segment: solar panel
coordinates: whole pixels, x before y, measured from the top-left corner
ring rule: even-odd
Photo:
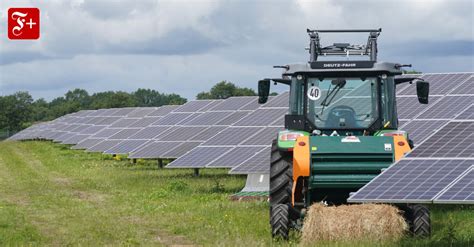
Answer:
[[[474,104],[469,107],[465,109],[465,110],[455,117],[456,120],[465,120],[470,119],[470,120],[474,119]]]
[[[231,148],[225,147],[219,146],[221,147],[204,147],[198,146],[189,152],[185,155],[180,157],[172,162],[165,167],[170,168],[199,168],[203,167],[207,164],[225,154],[232,149]]]
[[[236,145],[250,137],[256,134],[262,130],[262,128],[256,127],[229,127],[210,139],[203,143],[204,146],[228,145]]]
[[[144,117],[153,112],[157,110],[156,109],[155,107],[140,107],[142,108],[138,108],[128,114],[127,113],[127,117],[131,118],[135,117],[136,118],[140,118]]]
[[[108,127],[113,128],[124,128],[129,126],[140,120],[139,118],[124,118],[117,121]]]
[[[47,134],[47,138],[53,140],[58,137],[68,132],[60,131],[52,131],[48,136]]]
[[[229,126],[234,124],[245,117],[246,116],[252,112],[248,111],[236,111],[238,112],[234,112],[230,115],[215,123],[215,125]]]
[[[287,108],[289,103],[289,92],[285,92],[281,94],[276,96],[273,98],[269,99],[267,103],[262,106],[263,107],[272,107]]]
[[[205,112],[210,110],[212,108],[218,105],[223,102],[225,101],[223,100],[212,100],[211,103],[200,109],[201,112]]]
[[[270,147],[266,147],[258,153],[251,157],[240,165],[236,167],[235,167],[228,173],[233,174],[269,174],[270,172],[270,157],[271,151],[270,153],[271,148]]]
[[[198,112],[203,108],[210,104],[213,101],[211,100],[196,100],[194,101],[190,101],[186,103],[180,107],[174,110],[174,112],[186,112],[191,113]]]
[[[105,119],[107,117],[90,117],[88,122],[87,120],[85,123],[86,124],[91,124],[96,125]]]
[[[161,141],[185,141],[191,138],[196,135],[200,132],[206,129],[207,128],[202,126],[200,127],[191,127],[188,126],[184,127],[179,127],[171,131],[164,135],[161,135],[158,139]]]
[[[146,117],[142,118],[138,121],[128,126],[130,128],[142,128],[150,126],[153,123],[160,119],[160,117]]]
[[[135,110],[135,108],[121,108],[117,109],[117,111],[110,113],[108,114],[111,116],[125,116],[129,113]]]
[[[287,113],[288,109],[284,108],[283,109],[279,108],[275,109],[259,109],[251,113],[245,117],[241,120],[234,124],[234,126],[267,126],[280,119],[284,119],[284,115]]]
[[[229,98],[210,109],[210,111],[236,111],[244,107],[254,101],[257,101],[257,97],[250,96],[248,97],[233,97]]]
[[[147,127],[138,131],[127,139],[131,139],[144,140],[149,140],[153,139],[159,135],[160,135],[166,132],[170,127],[168,126],[149,126],[151,127]]]
[[[66,132],[61,135],[54,138],[53,139],[54,142],[61,142],[70,138],[72,138],[70,137],[77,135],[75,134],[76,133]]]
[[[154,111],[148,114],[148,116],[164,116],[176,109],[180,107],[180,105],[166,105],[158,108]]]
[[[86,149],[87,152],[103,152],[113,147],[121,142],[121,140],[104,140],[95,145]]]
[[[424,112],[417,117],[419,119],[451,119],[460,113],[466,108],[458,106],[469,106],[472,104],[473,100],[472,96],[445,96],[430,107],[429,110]]]
[[[160,157],[159,155],[168,151],[173,148],[175,148],[177,143],[173,143],[171,146],[169,142],[162,142],[156,141],[154,142],[150,142],[136,150],[128,156],[130,157],[128,158],[155,158]]]
[[[348,202],[379,202],[402,203],[429,203],[447,186],[473,165],[473,160],[445,159],[405,159],[390,167],[349,198]]]
[[[410,154],[410,157],[427,157],[431,158],[442,157],[458,157],[465,158],[474,157],[474,121],[469,122],[450,122],[429,138],[420,145],[415,148]]]
[[[444,95],[460,84],[468,78],[467,74],[424,74],[421,78],[430,83],[430,95]],[[416,85],[415,83],[409,84],[407,88],[401,92],[398,93],[398,95],[416,95]]]
[[[71,124],[66,127],[61,129],[64,131],[65,131],[69,132],[72,131],[76,128],[82,126],[80,125],[75,124]]]
[[[152,125],[156,126],[157,125],[175,125],[181,122],[192,115],[192,113],[176,113],[172,112],[174,113],[170,113],[156,121]]]
[[[79,132],[81,134],[94,134],[104,129],[106,127],[104,126],[99,126],[93,125]]]
[[[110,129],[106,128],[98,132],[91,137],[96,138],[107,138],[119,132],[122,129]]]
[[[277,138],[279,130],[280,131],[285,129],[282,127],[267,127],[254,136],[239,144],[242,145],[256,145],[271,146],[273,140]]]
[[[165,152],[158,157],[169,158],[176,158],[181,157],[181,156],[195,148],[201,144],[201,142],[183,142],[174,148],[170,150]]]
[[[98,125],[110,125],[116,121],[122,118],[118,117],[104,117],[103,120],[95,124]]]
[[[436,203],[474,203],[474,166],[471,167],[467,172],[456,179],[454,183],[453,183],[444,190],[444,192],[435,198],[434,201]],[[471,164],[474,164],[474,160],[471,160]]]
[[[205,126],[212,125],[218,122],[232,114],[232,112],[206,112],[189,121],[185,121],[187,122],[183,124],[186,125],[195,125],[200,126],[198,125]]]
[[[413,96],[408,96],[410,97],[397,97],[397,107],[398,115],[399,119],[413,119],[417,117],[421,112],[425,111],[438,102],[442,97],[438,96],[430,96],[429,99],[429,104],[421,104],[418,102],[418,98]]]
[[[107,111],[109,109],[99,109],[94,112],[89,114],[88,116],[91,117],[95,117],[103,115],[103,113]]]
[[[79,134],[75,134],[75,135],[67,139],[62,142],[64,144],[70,144],[68,145],[76,144],[83,140],[88,138],[91,135]]]
[[[98,144],[98,143],[103,141],[103,139],[96,139],[88,138],[90,139],[85,139],[74,146],[70,148],[72,149],[86,149]]]
[[[104,153],[109,154],[127,154],[137,149],[143,145],[145,144],[145,142],[141,140],[124,140],[122,141],[113,147],[109,149],[104,151]]]
[[[423,142],[423,141],[434,133],[442,127],[449,121],[446,120],[413,120],[399,129],[406,131],[407,131],[408,134],[410,139],[414,141],[415,144],[418,144]]]
[[[474,78],[473,73],[471,73],[469,78],[464,82],[462,83],[449,94],[467,95],[466,94],[474,95]]]
[[[248,104],[238,109],[241,111],[253,111],[257,109],[262,106],[258,103],[258,99],[254,99],[256,100],[253,100]],[[272,96],[268,98],[270,99],[268,100],[275,98]]]
[[[136,128],[132,129],[128,128],[130,129],[123,129],[118,132],[117,133],[113,135],[108,137],[108,139],[113,140],[122,139],[120,140],[126,139],[132,136],[137,133],[140,129]]]
[[[203,114],[205,113],[199,112],[195,112],[197,113],[192,113],[192,115],[182,121],[177,124],[178,125],[185,125],[187,122],[192,121],[197,118],[198,118]]]
[[[248,159],[253,156],[264,148],[265,147],[236,147],[227,152],[226,154],[215,160],[206,166],[206,168],[232,168],[237,166],[241,164]]]
[[[196,135],[190,138],[189,141],[202,141],[202,142],[206,141],[212,137],[216,135],[220,132],[226,128],[227,127],[221,126],[211,126],[202,131]]]
[[[75,122],[75,123],[80,124],[86,124],[86,122],[91,121],[89,120],[93,117],[82,117]]]
[[[433,81],[430,84],[430,94],[445,94],[451,91],[458,86],[463,82],[469,78],[469,74],[439,74],[432,78]]]

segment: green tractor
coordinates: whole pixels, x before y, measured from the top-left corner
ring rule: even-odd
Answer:
[[[303,64],[293,64],[275,67],[284,69],[281,78],[260,80],[258,84],[259,103],[264,104],[268,99],[271,82],[289,85],[289,113],[285,117],[285,130],[278,133],[278,137],[272,144],[270,176],[270,209],[272,236],[287,239],[290,228],[300,228],[307,208],[316,202],[323,202],[333,205],[344,204],[351,193],[356,191],[377,176],[381,171],[400,159],[414,147],[406,132],[399,130],[397,113],[396,92],[397,85],[407,82],[416,83],[418,101],[423,104],[428,104],[429,83],[419,78],[402,76],[401,68],[412,66],[377,61],[377,39],[382,29],[368,30],[312,30],[308,29],[310,61]],[[420,236],[430,235],[430,224],[429,211],[425,205],[411,205],[398,205],[405,213],[405,217],[413,234]],[[325,47],[321,47],[319,34],[324,33],[349,33],[369,33],[367,45],[353,45],[346,43],[338,43]],[[345,56],[345,60],[332,60],[318,61],[319,57]],[[359,61],[353,58],[358,55]]]

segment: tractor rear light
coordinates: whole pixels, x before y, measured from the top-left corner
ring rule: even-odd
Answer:
[[[405,144],[405,142],[401,141],[400,140],[397,144],[400,146],[404,146]]]
[[[305,146],[306,144],[306,143],[302,141],[302,142],[297,143],[300,145],[298,146]]]
[[[383,135],[381,136],[402,136],[406,135],[406,131],[402,131],[398,130],[398,131],[389,132],[381,134]]]
[[[288,133],[284,133],[279,136],[281,137],[279,137],[281,141],[295,141],[298,137],[303,136],[305,136],[301,133],[289,132]]]

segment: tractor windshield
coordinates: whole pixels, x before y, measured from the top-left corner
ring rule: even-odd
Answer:
[[[362,78],[348,78],[325,78],[321,80],[318,78],[308,78],[307,102],[308,106],[308,117],[318,128],[325,129],[361,129],[369,127],[378,117],[378,88],[377,84],[378,80],[376,77]]]

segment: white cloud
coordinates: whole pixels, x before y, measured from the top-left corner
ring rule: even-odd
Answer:
[[[81,87],[91,91],[114,90],[135,90],[139,87],[153,88],[166,92],[175,92],[191,98],[199,92],[208,89],[215,83],[223,79],[231,80],[242,86],[254,87],[258,78],[278,76],[278,71],[272,70],[271,65],[307,61],[308,55],[304,48],[308,43],[306,28],[384,28],[380,38],[381,58],[415,64],[424,71],[446,71],[473,70],[472,49],[466,48],[466,56],[461,56],[459,50],[473,43],[473,2],[466,0],[406,1],[340,1],[321,0],[317,1],[224,1],[220,0],[194,1],[123,0],[19,1],[0,1],[0,23],[6,23],[6,12],[9,7],[36,6],[41,9],[42,35],[39,41],[10,41],[4,35],[0,35],[0,94],[7,94],[19,90],[29,90],[36,97],[56,97],[75,87]],[[456,55],[445,59],[450,63],[440,63],[439,50],[451,45],[459,46]],[[322,37],[323,45],[337,41],[344,41],[342,36],[327,35]],[[347,35],[348,39],[357,38],[362,43],[366,41],[366,35]],[[426,48],[417,49],[427,43]],[[430,61],[430,56],[438,59]]]

